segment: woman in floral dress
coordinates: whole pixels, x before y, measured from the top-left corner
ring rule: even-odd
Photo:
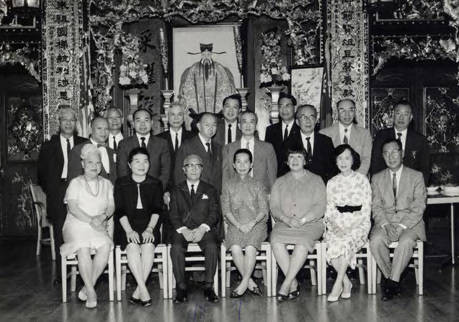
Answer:
[[[368,235],[371,225],[370,221],[371,211],[371,188],[367,177],[355,171],[360,166],[360,156],[349,145],[344,144],[335,148],[334,154],[336,159],[336,163],[340,173],[327,182],[327,206],[325,216],[326,231],[324,235],[324,239],[327,247],[326,257],[328,262],[334,267],[338,274],[332,290],[327,300],[331,302],[337,301],[340,297],[348,299],[351,295],[352,284],[346,274],[347,267],[349,266],[354,269],[356,264],[356,253],[364,246],[368,239]]]

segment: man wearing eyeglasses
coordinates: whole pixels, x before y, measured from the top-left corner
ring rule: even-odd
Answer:
[[[329,136],[332,140],[335,147],[342,144],[348,144],[360,155],[361,164],[357,171],[367,176],[370,167],[372,147],[372,138],[369,130],[359,126],[356,124],[355,115],[355,108],[356,110],[355,102],[351,99],[346,98],[337,102],[338,118],[338,122],[329,127],[321,130],[320,133]]]
[[[374,146],[371,163],[371,173],[374,174],[385,168],[385,164],[384,159],[381,153],[381,148],[384,141],[390,138],[398,139],[401,143],[404,151],[403,158],[403,164],[423,173],[424,181],[427,185],[430,175],[430,159],[429,148],[427,140],[423,135],[417,132],[409,126],[413,119],[412,106],[408,101],[403,100],[395,104],[393,122],[393,127],[381,130],[377,132],[374,141]]]
[[[204,295],[207,301],[215,303],[219,300],[212,287],[217,265],[218,253],[219,227],[221,223],[221,217],[218,194],[214,187],[201,179],[204,163],[202,158],[196,154],[189,154],[183,160],[182,170],[186,178],[171,190],[171,194],[169,218],[173,227],[172,238],[171,256],[173,267],[173,271],[176,281],[176,296],[173,303],[187,302],[187,287],[185,277],[185,254],[189,243],[197,243],[203,252],[205,259],[205,281]]]
[[[383,143],[381,153],[387,168],[379,172],[372,177],[372,213],[374,221],[374,225],[370,234],[370,243],[371,251],[379,268],[384,276],[382,284],[383,295],[382,299],[386,301],[391,299],[396,295],[400,294],[400,277],[410,260],[417,240],[426,241],[425,227],[423,219],[423,214],[426,207],[426,191],[422,173],[412,169],[402,164],[403,147],[400,141],[393,138],[387,140]],[[388,246],[392,242],[398,242],[391,264]]]

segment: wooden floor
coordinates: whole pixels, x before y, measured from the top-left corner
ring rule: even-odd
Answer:
[[[99,304],[97,309],[89,310],[71,293],[69,303],[61,304],[60,286],[52,286],[55,270],[50,260],[49,249],[45,247],[41,257],[35,257],[33,242],[20,242],[2,241],[0,247],[0,321],[163,321],[167,322],[230,321],[280,321],[405,321],[459,321],[459,291],[455,280],[459,277],[458,271],[450,266],[440,270],[438,263],[442,258],[435,257],[426,259],[424,296],[419,297],[416,292],[414,275],[410,272],[402,282],[404,291],[400,298],[387,302],[381,302],[379,287],[377,295],[367,295],[365,287],[361,287],[355,280],[351,299],[328,304],[325,296],[317,296],[315,287],[310,286],[309,280],[301,282],[301,296],[296,300],[278,304],[274,298],[246,296],[240,300],[223,299],[217,304],[208,304],[203,297],[201,290],[197,289],[191,292],[188,303],[177,305],[170,300],[164,301],[160,295],[158,282],[156,276],[149,285],[153,300],[153,306],[145,308],[129,304],[124,293],[122,302],[108,302],[107,281],[102,281],[98,286]],[[328,291],[334,282],[328,279]],[[128,287],[128,296],[132,291],[132,287]]]

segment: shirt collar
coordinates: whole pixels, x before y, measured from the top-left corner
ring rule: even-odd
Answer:
[[[402,135],[402,137],[406,137],[408,129],[402,130],[404,131],[399,131],[394,127],[395,138],[397,138],[397,133],[401,133]]]
[[[147,144],[147,141],[148,143],[150,137],[150,133],[149,133],[145,135],[141,135],[137,133],[136,134],[136,135],[138,139],[139,143],[141,143],[141,138],[144,137]]]
[[[60,136],[60,140],[61,142],[65,142],[66,144],[67,138],[65,138],[62,134],[58,135]],[[73,136],[70,136],[72,137],[68,138],[71,144],[73,143]]]
[[[400,168],[395,172],[397,178],[400,178],[401,173],[403,169],[403,163]],[[390,171],[391,175],[394,173],[391,169]]]
[[[109,134],[109,138],[113,138],[113,136],[115,136],[115,139],[119,140],[123,139],[123,134],[120,132],[119,132],[115,135],[114,135],[111,133]]]
[[[199,132],[198,135],[198,136],[204,147],[206,147],[206,143],[211,143],[211,140],[208,140],[203,137]]]
[[[176,136],[174,135],[179,134],[179,136],[182,132],[182,128],[181,127],[176,131],[171,128],[169,130],[171,134],[171,135]]]
[[[90,136],[90,141],[93,145],[97,145],[96,146],[100,144],[105,144],[103,143],[98,143],[91,137]]]
[[[187,186],[189,191],[191,192],[191,186],[192,184],[194,185],[194,189],[196,193],[197,192],[197,188],[198,188],[200,182],[199,179],[196,183],[192,183],[190,181],[186,180]]]
[[[347,129],[349,133],[352,129],[353,124],[352,123],[348,126],[347,127],[345,126],[340,122],[338,122],[340,131],[344,132],[344,129]]]
[[[300,131],[301,135],[302,138],[305,139],[308,137],[312,140],[310,141],[314,140],[314,131],[309,135],[304,134],[302,131]]]

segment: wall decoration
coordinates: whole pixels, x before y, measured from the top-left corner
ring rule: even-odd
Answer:
[[[234,25],[209,25],[207,26],[198,26],[173,28],[172,35],[173,41],[172,45],[173,57],[173,78],[174,90],[178,99],[182,101],[184,105],[196,113],[207,112],[219,113],[222,108],[222,101],[227,96],[237,93],[236,88],[243,87],[237,57],[236,43],[233,30]]]
[[[286,63],[281,54],[281,40],[283,33],[277,28],[261,33],[260,37],[261,41],[261,52],[262,60],[260,78],[260,87],[269,87],[275,85],[280,86],[289,84],[291,76],[288,71]]]
[[[330,42],[326,48],[329,48],[329,59],[326,59],[327,63],[327,71],[331,77],[327,75],[327,79],[331,79],[331,91],[333,114],[333,120],[337,119],[336,103],[341,99],[346,98],[350,98],[354,100],[356,104],[356,118],[358,123],[362,126],[369,126],[368,107],[369,93],[368,40],[368,30],[367,15],[363,7],[364,3],[360,0],[330,0],[328,3],[328,29]]]
[[[5,43],[0,43],[0,66],[6,64],[19,64],[24,67],[31,76],[39,83],[41,83],[41,78],[40,49],[41,51],[40,43],[34,42],[28,42],[23,44]]]
[[[370,121],[371,125],[371,132],[375,133],[379,130],[393,126],[393,113],[395,104],[402,99],[409,100],[409,88],[371,88],[371,114],[372,116]]]
[[[303,104],[309,104],[314,106],[317,112],[318,118],[320,118],[321,113],[320,113],[322,90],[324,71],[324,67],[315,67],[311,68],[293,68],[291,71],[292,76],[291,85],[291,92],[295,97],[297,99],[298,105]]]
[[[444,153],[451,152],[459,152],[459,94],[457,89],[452,89],[440,87],[428,87],[424,89],[425,132],[425,133],[432,150]]]

